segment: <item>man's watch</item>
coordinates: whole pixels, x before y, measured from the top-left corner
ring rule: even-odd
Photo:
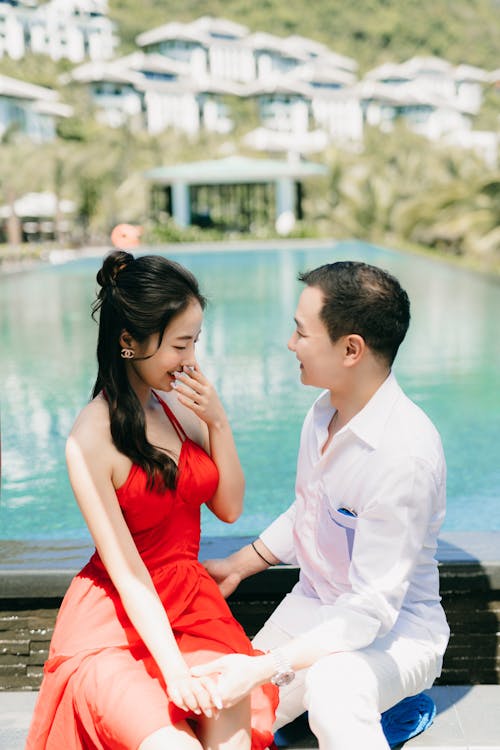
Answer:
[[[269,652],[273,658],[276,671],[274,675],[271,679],[271,682],[276,686],[281,687],[289,684],[295,679],[295,673],[289,661],[279,647]]]

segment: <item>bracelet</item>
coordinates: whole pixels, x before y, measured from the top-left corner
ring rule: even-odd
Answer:
[[[254,550],[259,557],[269,566],[271,566],[275,563],[272,563],[265,558],[264,555],[261,554],[256,547],[254,542],[252,542],[251,545]]]

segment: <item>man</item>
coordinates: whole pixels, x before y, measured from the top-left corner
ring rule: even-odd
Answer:
[[[226,597],[246,577],[280,561],[300,565],[300,579],[254,639],[255,647],[269,653],[257,658],[229,655],[200,670],[218,672],[225,702],[234,702],[253,686],[271,679],[281,687],[276,729],[308,709],[310,726],[318,738],[320,750],[387,750],[388,746],[380,724],[380,713],[404,698],[431,686],[440,671],[449,631],[440,601],[436,551],[437,537],[445,512],[445,463],[439,435],[426,415],[404,395],[390,369],[407,331],[410,317],[408,296],[393,276],[371,265],[346,261],[326,265],[298,277],[306,284],[297,306],[296,329],[287,345],[299,360],[302,383],[325,389],[310,409],[303,426],[298,459],[295,502],[253,542],[227,558],[205,563]]]

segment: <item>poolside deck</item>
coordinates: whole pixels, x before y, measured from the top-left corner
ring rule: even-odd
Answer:
[[[436,686],[429,691],[436,703],[438,711],[434,724],[423,733],[404,744],[405,750],[500,750],[500,685],[495,685],[482,686]],[[0,747],[4,750],[23,750],[25,740],[37,692],[33,691],[26,692],[19,691],[0,693]],[[281,732],[278,741],[278,747],[293,750],[308,750],[318,746],[314,736],[309,732],[305,723],[301,721],[287,730]],[[359,750],[369,750],[369,748],[359,748]]]
[[[407,749],[452,750],[500,750],[500,532],[443,534],[439,548],[441,590],[452,632],[442,676],[431,692],[439,709],[433,727],[404,745]],[[91,550],[90,546],[72,542],[48,544],[2,542],[2,561],[0,565],[0,749],[5,750],[21,750],[36,696],[58,606],[72,576],[86,560]],[[230,599],[231,608],[251,636],[297,579],[297,569],[286,566],[278,566],[244,582]],[[201,558],[222,556],[245,543],[246,539],[206,539],[202,545]],[[296,750],[318,747],[314,738],[300,722],[286,736],[289,743],[281,746]]]

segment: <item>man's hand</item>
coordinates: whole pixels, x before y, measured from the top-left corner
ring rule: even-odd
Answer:
[[[191,674],[195,677],[210,677],[216,681],[223,707],[228,708],[239,702],[255,687],[269,681],[275,671],[274,661],[269,654],[258,656],[249,656],[241,654],[229,654],[206,664],[191,667]]]
[[[207,560],[202,563],[208,572],[218,585],[222,595],[226,598],[233,593],[243,578],[234,568],[231,562],[231,558],[224,558],[222,559],[211,559]]]

